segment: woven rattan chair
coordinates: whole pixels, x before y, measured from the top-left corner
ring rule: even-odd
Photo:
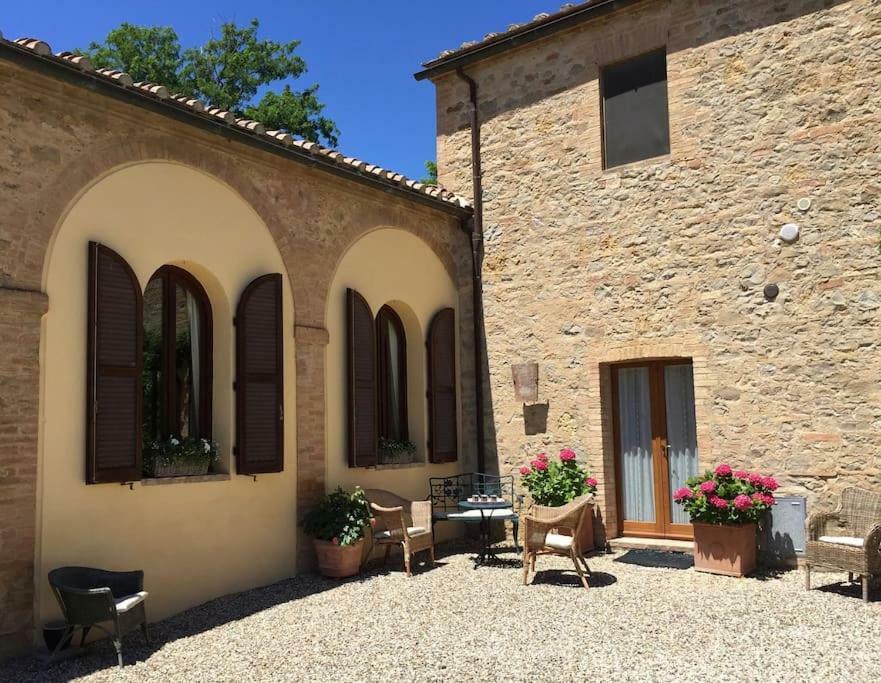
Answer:
[[[567,557],[571,559],[585,588],[590,588],[586,576],[591,574],[590,569],[583,557],[578,541],[581,528],[586,519],[592,497],[588,495],[580,497],[561,507],[550,507],[535,505],[520,519],[523,530],[523,585],[528,583],[530,570],[535,573],[535,563],[537,555],[550,554]],[[569,529],[571,536],[560,533]]]
[[[74,566],[57,568],[49,572],[49,582],[65,617],[67,628],[51,656],[52,658],[77,629],[82,629],[82,646],[90,629],[94,627],[106,633],[111,638],[116,651],[119,667],[123,666],[122,646],[121,641],[124,635],[140,626],[147,644],[151,643],[147,626],[144,603],[148,595],[143,589],[143,571],[121,572]]]
[[[811,568],[818,567],[847,572],[849,582],[856,575],[861,576],[863,600],[869,602],[869,584],[872,577],[881,576],[881,494],[851,487],[842,492],[838,507],[833,513],[812,513],[807,522],[807,535],[805,569],[806,588],[810,590]]]
[[[377,489],[368,489],[365,493],[377,523],[373,531],[374,545],[386,547],[384,561],[387,563],[391,547],[398,544],[403,547],[405,571],[408,577],[412,576],[411,559],[414,554],[428,549],[433,566],[435,562],[432,527],[432,507],[430,501],[409,501],[388,491]]]

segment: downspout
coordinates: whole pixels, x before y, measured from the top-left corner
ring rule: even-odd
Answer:
[[[473,335],[475,383],[475,407],[477,427],[477,468],[479,472],[486,472],[483,370],[481,323],[483,317],[482,294],[483,213],[480,135],[480,125],[478,113],[477,83],[460,68],[456,68],[456,75],[468,85],[469,90],[473,211],[471,235],[473,312]]]

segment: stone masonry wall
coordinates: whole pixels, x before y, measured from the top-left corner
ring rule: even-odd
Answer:
[[[693,357],[701,465],[724,461],[779,475],[784,492],[808,496],[809,506],[828,507],[842,487],[855,484],[881,491],[881,288],[878,251],[881,202],[881,3],[874,1],[669,0],[647,2],[467,67],[479,88],[485,196],[485,317],[495,446],[501,472],[515,473],[528,454],[572,445],[600,479],[599,508],[608,536],[618,535],[610,414],[610,362],[651,357]],[[663,46],[667,48],[671,155],[612,169],[602,170],[599,67]],[[453,74],[437,79],[438,156],[442,184],[466,196],[471,188],[467,88]],[[529,360],[540,363],[539,401],[548,403],[547,433],[526,436],[522,406],[514,401],[510,364]],[[789,246],[775,240],[780,227],[789,221],[801,225],[801,240]],[[762,287],[779,284],[780,296],[767,302]],[[807,212],[795,208],[801,197],[812,201]]]
[[[34,576],[39,396],[39,346],[41,317],[52,303],[42,293],[47,249],[64,213],[89,185],[119,166],[149,160],[172,160],[204,171],[227,183],[253,207],[273,234],[288,271],[294,299],[295,328],[288,331],[297,348],[297,455],[285,460],[298,468],[298,506],[301,510],[324,491],[325,426],[324,401],[325,297],[336,267],[348,247],[371,229],[393,226],[416,234],[434,250],[460,288],[461,358],[471,358],[470,250],[468,237],[459,229],[458,219],[440,211],[339,178],[141,108],[0,60],[0,255],[0,658],[29,644],[33,634],[33,582],[47,579]],[[461,370],[463,461],[474,460],[473,383],[467,362]],[[151,210],[148,196],[142,206],[132,206],[132,211]]]

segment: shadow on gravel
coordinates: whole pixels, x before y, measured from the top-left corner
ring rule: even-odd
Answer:
[[[857,581],[852,583],[844,581],[833,583],[820,586],[816,586],[816,590],[828,593],[832,593],[846,597],[855,598],[862,603],[862,588],[861,583]],[[874,602],[881,601],[881,589],[876,585],[870,585],[869,602]]]
[[[551,585],[575,588],[585,590],[580,579],[574,569],[570,570],[543,570],[539,569],[535,574],[530,582],[533,585]],[[591,588],[601,588],[610,586],[617,583],[617,579],[614,575],[603,572],[593,571],[588,578],[588,583]]]
[[[687,553],[642,549],[631,549],[612,561],[644,567],[674,569],[688,569],[694,566],[693,556]]]

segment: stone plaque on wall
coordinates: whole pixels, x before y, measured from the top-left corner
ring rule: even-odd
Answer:
[[[515,392],[515,398],[518,402],[527,403],[536,403],[538,400],[538,363],[522,363],[512,365],[512,374]]]

